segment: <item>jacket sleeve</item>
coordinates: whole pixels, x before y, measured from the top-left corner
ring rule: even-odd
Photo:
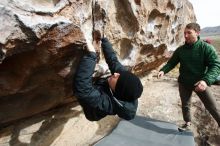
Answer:
[[[112,74],[116,72],[118,72],[126,70],[126,69],[118,60],[116,54],[113,49],[111,44],[108,40],[107,38],[104,38],[100,41],[102,41],[102,44],[101,44],[104,56],[107,63]]]
[[[97,59],[96,53],[92,52],[89,52],[89,53],[82,57],[82,58],[76,71],[76,73],[74,79],[74,93],[80,101],[82,100],[86,102],[87,104],[91,104],[96,103],[96,98],[92,97],[94,98],[90,97],[90,96],[92,92],[97,92],[97,96],[99,93],[94,89],[92,81],[92,74],[93,74],[96,63],[96,57]]]
[[[207,72],[206,72],[204,77],[201,79],[203,80],[209,85],[213,84],[216,80],[220,73],[220,61],[216,52],[213,46],[209,45],[208,48],[205,53],[206,53],[206,60],[205,62],[207,66]]]
[[[130,120],[134,118],[135,117],[138,105],[138,100],[136,100],[132,102],[125,102],[124,106],[119,108],[117,113],[119,117],[124,119],[126,120]]]
[[[91,106],[89,107],[97,108],[107,114],[112,112],[112,107],[110,99],[105,95],[102,94],[99,90],[94,87],[92,80],[92,74],[93,74],[96,63],[97,56],[96,53],[92,52],[90,52],[82,58],[80,62],[74,78],[73,85],[74,91],[73,91],[79,102],[86,106]]]
[[[167,73],[171,70],[179,63],[179,59],[178,52],[179,48],[176,50],[175,50],[172,56],[169,60],[166,65],[161,68],[160,71],[162,71],[166,74]]]

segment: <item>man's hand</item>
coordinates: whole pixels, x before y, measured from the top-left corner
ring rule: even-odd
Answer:
[[[98,58],[97,57],[97,62],[99,62],[101,53],[101,48],[100,50],[101,46],[101,34],[99,30],[94,30],[92,34],[93,36],[93,45],[97,54]]]
[[[93,41],[96,41],[96,43],[100,42],[101,38],[101,34],[99,30],[94,30],[92,34],[93,36]]]
[[[207,87],[207,83],[205,81],[201,80],[202,81],[198,81],[194,86],[195,86],[195,91],[200,92],[201,92],[205,91]]]
[[[100,53],[101,43],[101,41],[95,41],[94,39],[93,44],[93,45],[95,49],[96,53]]]
[[[96,52],[96,51],[91,41],[86,40],[87,46],[87,50],[90,52]]]
[[[91,38],[87,35],[84,34],[85,39],[86,41],[86,45],[84,47],[90,52],[96,52],[94,46],[93,45],[92,38]]]
[[[163,77],[164,76],[164,72],[162,71],[160,71],[157,76],[157,78]]]

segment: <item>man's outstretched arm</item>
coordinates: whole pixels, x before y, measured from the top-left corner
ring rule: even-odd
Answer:
[[[112,47],[111,43],[109,42],[107,38],[103,38],[101,39],[102,43],[101,45],[102,47],[103,53],[106,61],[112,74],[116,72],[118,72],[126,70],[126,68],[119,62],[115,52]]]
[[[79,100],[85,103],[91,105],[93,105],[98,102],[96,101],[98,98],[91,96],[95,93],[92,92],[97,92],[96,95],[98,94],[98,91],[95,90],[93,86],[92,79],[92,77],[96,63],[97,56],[95,52],[89,52],[89,53],[82,57],[82,58],[76,71],[74,79],[74,92],[78,99]]]
[[[83,105],[87,105],[94,108],[98,108],[104,112],[107,113],[112,112],[111,105],[108,97],[104,96],[99,90],[94,87],[92,80],[93,80],[92,77],[97,60],[97,55],[94,50],[90,48],[90,50],[88,47],[88,51],[90,51],[84,56],[82,58],[76,71],[73,83],[74,91],[73,91],[80,103],[83,103]]]

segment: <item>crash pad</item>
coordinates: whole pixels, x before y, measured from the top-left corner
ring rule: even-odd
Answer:
[[[96,143],[95,146],[195,146],[195,144],[193,134],[191,131],[180,131],[178,130],[178,126],[173,123],[153,119],[139,116],[137,116],[132,120],[128,121],[124,120],[121,120],[114,130],[108,135]]]

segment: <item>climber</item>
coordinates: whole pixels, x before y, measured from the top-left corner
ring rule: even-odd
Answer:
[[[200,40],[200,28],[199,24],[195,23],[190,23],[186,25],[184,32],[185,44],[177,48],[172,56],[164,67],[160,70],[158,74],[158,78],[163,76],[163,75],[171,70],[180,62],[180,68],[179,70],[180,74],[178,78],[179,87],[179,91],[182,104],[182,110],[183,116],[185,123],[182,127],[184,129],[189,129],[191,124],[191,117],[190,113],[191,99],[192,91],[194,91],[199,97],[205,106],[205,107],[210,113],[219,125],[220,127],[220,106],[217,105],[216,100],[212,94],[208,86],[212,85],[215,81],[217,77],[220,73],[220,61],[213,46]]]
[[[83,109],[85,115],[88,120],[92,121],[96,121],[101,119],[108,115],[117,115],[122,118],[128,120],[133,119],[136,114],[138,103],[138,98],[141,96],[143,89],[142,83],[138,77],[132,73],[126,70],[126,68],[119,62],[113,49],[110,43],[107,38],[100,38],[100,32],[95,34],[93,43],[87,44],[88,51],[86,55],[82,57],[75,75],[73,85],[73,91]],[[96,63],[97,56],[96,51],[100,43],[106,61],[108,65],[112,75],[106,78],[100,78],[94,82],[93,81],[92,76]]]

